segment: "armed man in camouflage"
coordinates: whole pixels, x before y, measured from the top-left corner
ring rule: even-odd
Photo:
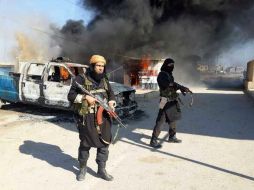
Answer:
[[[170,58],[167,58],[164,62],[161,68],[161,71],[158,76],[157,80],[160,90],[160,97],[159,112],[156,120],[156,124],[153,130],[152,137],[150,142],[150,146],[154,148],[161,148],[161,144],[158,143],[157,139],[161,131],[161,128],[164,122],[167,122],[169,126],[169,135],[168,142],[179,143],[181,142],[181,140],[176,138],[176,121],[180,119],[181,117],[181,113],[180,106],[178,101],[178,97],[177,90],[179,90],[185,95],[186,92],[191,92],[188,88],[180,85],[174,81],[174,78],[172,73],[174,68],[174,60]]]
[[[80,144],[78,151],[78,159],[80,166],[80,170],[77,176],[77,180],[81,181],[85,179],[87,168],[87,161],[89,157],[89,151],[91,147],[97,148],[97,152],[96,161],[98,165],[98,170],[97,175],[103,179],[108,181],[112,181],[113,177],[107,173],[105,169],[108,158],[109,152],[108,148],[111,141],[111,120],[108,113],[104,110],[102,117],[103,117],[103,124],[101,128],[97,125],[96,115],[98,108],[95,98],[83,93],[76,83],[80,84],[92,94],[100,96],[107,101],[112,110],[114,110],[116,103],[114,95],[106,75],[105,69],[106,61],[104,57],[99,55],[93,55],[90,60],[90,67],[85,74],[79,75],[75,78],[68,95],[68,98],[70,102],[74,103],[75,109],[75,113],[74,115],[76,119],[78,131],[79,132]]]

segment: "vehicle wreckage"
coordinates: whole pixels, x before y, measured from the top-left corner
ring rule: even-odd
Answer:
[[[7,72],[8,68],[0,67],[0,106],[6,103],[14,103],[21,102],[25,104],[32,104],[45,107],[69,110],[73,110],[72,104],[68,101],[67,96],[74,78],[79,74],[85,73],[88,66],[76,63],[73,63],[59,58],[46,63],[28,62],[20,63],[19,71],[13,72]],[[121,117],[125,117],[133,114],[137,109],[137,103],[135,100],[135,89],[115,82],[110,82],[113,91],[115,95],[117,104],[116,113]]]

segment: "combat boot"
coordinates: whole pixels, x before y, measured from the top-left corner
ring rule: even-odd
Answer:
[[[162,147],[162,145],[158,143],[156,135],[155,137],[153,134],[150,142],[150,146],[157,149]]]
[[[169,136],[168,141],[168,142],[173,143],[180,143],[183,141],[179,139],[175,136],[177,135],[172,135],[174,136]]]
[[[99,177],[107,181],[111,181],[113,180],[113,176],[109,175],[106,170],[105,167],[106,167],[106,163],[105,162],[102,162],[98,163],[98,169],[97,173],[98,177]]]
[[[87,169],[86,165],[82,165],[81,167],[80,165],[80,169],[79,172],[77,176],[77,180],[79,181],[83,181],[85,178],[85,174],[86,176]]]

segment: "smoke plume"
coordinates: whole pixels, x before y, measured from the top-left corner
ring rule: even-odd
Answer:
[[[73,57],[77,57],[82,60],[92,53],[96,52],[104,54],[110,57],[117,55],[137,56],[140,57],[145,54],[149,54],[154,57],[168,56],[173,55],[179,57],[187,57],[190,55],[197,55],[203,58],[212,58],[220,52],[238,43],[243,43],[253,38],[254,30],[251,26],[253,23],[252,15],[254,2],[250,0],[216,0],[212,1],[200,0],[141,0],[137,1],[127,0],[110,0],[106,1],[96,0],[85,0],[81,2],[84,7],[94,11],[95,15],[94,19],[86,26],[80,21],[75,21],[69,20],[61,30],[66,40],[62,43],[63,52]],[[78,55],[74,55],[76,51]]]
[[[43,16],[32,17],[27,15],[18,14],[16,15],[12,15],[7,18],[3,18],[3,24],[2,32],[0,36],[1,47],[2,47],[1,61],[6,61],[12,63],[19,61],[43,61],[52,59],[52,57],[57,57],[60,52],[60,48],[58,45],[59,42],[54,40],[54,36],[56,35],[55,26],[53,27],[49,20]]]
[[[254,12],[254,1],[250,0],[215,0],[211,1],[203,0],[141,0],[137,1],[131,0],[84,0],[80,2],[84,9],[88,9],[94,11],[94,19],[86,26],[80,21],[69,20],[66,24],[59,32],[65,37],[61,42],[62,54],[80,62],[86,62],[91,54],[102,54],[114,62],[120,62],[119,60],[129,57],[135,57],[139,58],[144,55],[148,55],[155,59],[159,58],[171,57],[175,59],[177,63],[193,64],[200,60],[203,63],[214,64],[222,54],[226,55],[229,50],[241,44],[247,44],[254,36],[254,30],[252,26],[254,23],[252,16]]]

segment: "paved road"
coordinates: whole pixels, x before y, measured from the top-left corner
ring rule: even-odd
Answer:
[[[70,113],[51,111],[30,106],[14,105],[5,106],[0,112],[0,177],[0,190],[20,190],[47,189],[51,190],[73,189],[77,190],[82,189],[126,190],[133,189],[142,190],[189,189],[193,190],[214,189],[228,190],[254,189],[254,153],[253,149],[254,143],[254,102],[240,91],[226,91],[195,89],[194,104],[192,108],[187,107],[188,97],[184,97],[183,118],[178,124],[178,137],[184,141],[180,144],[171,144],[166,142],[167,134],[167,126],[159,137],[164,147],[158,150],[151,149],[148,145],[157,113],[158,97],[139,101],[140,108],[145,112],[140,111],[138,116],[125,121],[128,125],[128,129],[120,131],[117,143],[110,146],[110,155],[107,169],[116,179],[110,183],[96,177],[95,149],[91,149],[88,172],[85,181],[80,182],[76,181],[76,176],[78,164],[77,159],[78,136]]]

